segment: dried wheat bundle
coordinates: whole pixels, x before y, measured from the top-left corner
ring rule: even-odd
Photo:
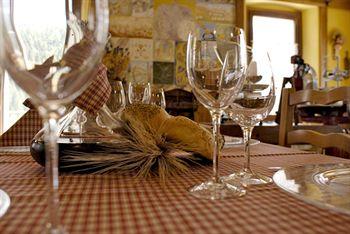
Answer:
[[[157,175],[163,182],[170,176],[185,172],[189,169],[190,165],[197,164],[201,161],[201,157],[195,155],[200,155],[210,159],[212,144],[212,136],[209,131],[185,117],[172,117],[159,107],[145,104],[134,104],[125,108],[120,115],[121,128],[113,130],[117,133],[112,143],[105,143],[99,144],[96,150],[92,153],[78,151],[66,150],[60,158],[63,167],[75,172],[94,171],[94,173],[105,173],[109,172],[124,173],[134,172],[137,178],[146,177],[152,175]]]

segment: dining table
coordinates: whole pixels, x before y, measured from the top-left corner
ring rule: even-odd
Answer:
[[[140,179],[136,179],[133,173],[121,175],[113,172],[105,174],[86,174],[60,173],[59,180],[60,205],[61,221],[68,233],[221,233],[350,233],[350,216],[330,209],[324,208],[307,203],[285,192],[273,183],[267,185],[248,187],[246,196],[220,200],[211,200],[199,199],[190,195],[187,189],[210,178],[212,171],[211,165],[192,165],[188,173],[184,173],[168,178],[164,184],[156,176]],[[0,218],[0,233],[42,233],[47,219],[47,213],[45,169],[34,161],[30,155],[27,147],[2,147],[0,151],[0,189],[4,190],[9,195],[11,203],[5,215]],[[338,158],[276,145],[262,143],[251,146],[251,166],[253,170],[271,177],[280,168],[313,164],[350,163],[348,159]],[[242,168],[244,161],[244,149],[241,145],[223,149],[220,161],[220,174],[225,175],[235,172]]]

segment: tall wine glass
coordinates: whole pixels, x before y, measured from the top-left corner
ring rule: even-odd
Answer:
[[[144,103],[148,104],[150,103],[151,95],[151,87],[150,83],[137,83],[129,82],[128,85],[128,100],[130,104],[137,103]]]
[[[64,233],[64,228],[60,225],[58,184],[58,168],[57,123],[59,119],[65,112],[65,105],[71,102],[84,91],[92,79],[96,77],[97,71],[96,66],[103,54],[108,32],[108,0],[80,1],[45,0],[27,1],[0,0],[1,31],[4,46],[3,61],[6,69],[17,84],[30,95],[44,121],[45,130],[46,168],[49,219],[46,226],[46,231],[50,233]]]
[[[272,179],[264,175],[262,175],[251,170],[250,163],[250,146],[251,134],[254,126],[264,119],[265,119],[272,109],[275,101],[275,84],[269,54],[265,52],[257,53],[253,48],[251,60],[247,69],[246,77],[242,91],[226,111],[233,120],[238,124],[239,124],[243,132],[245,157],[245,161],[243,169],[237,173],[232,174],[223,178],[224,181],[228,183],[236,183],[239,181],[243,186],[256,185],[271,183]]]
[[[189,193],[196,197],[214,200],[234,197],[244,195],[246,191],[240,187],[223,183],[219,176],[219,163],[218,161],[221,147],[219,134],[220,132],[221,116],[224,110],[230,104],[237,94],[241,86],[243,80],[246,67],[245,54],[245,43],[242,30],[234,31],[241,40],[236,43],[231,42],[227,43],[224,50],[219,49],[219,42],[216,37],[208,37],[204,36],[199,38],[190,33],[187,46],[187,73],[190,85],[194,94],[199,102],[209,109],[212,118],[213,128],[213,135],[214,139],[212,155],[213,159],[213,176],[210,180],[190,188]]]

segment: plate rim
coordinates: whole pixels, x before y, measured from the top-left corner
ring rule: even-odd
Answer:
[[[350,215],[350,209],[346,209],[336,206],[332,204],[326,203],[306,197],[296,193],[293,191],[284,187],[280,186],[276,181],[277,176],[287,169],[300,168],[311,167],[311,165],[314,169],[316,166],[320,166],[324,167],[329,166],[343,166],[348,165],[349,169],[350,167],[350,162],[348,163],[331,163],[309,164],[294,166],[289,166],[282,168],[276,172],[274,174],[272,177],[274,184],[282,191],[296,198],[301,201],[305,202],[305,203],[313,205],[324,210],[347,215]]]

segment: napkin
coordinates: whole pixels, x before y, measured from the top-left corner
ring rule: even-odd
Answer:
[[[42,127],[42,119],[30,99],[26,99],[23,104],[29,108],[30,110],[23,115],[10,129],[0,136],[0,146],[29,146],[32,140],[35,135]],[[73,101],[73,105],[75,105],[84,110],[90,113],[95,115],[103,106],[109,98],[111,91],[111,87],[108,80],[106,71],[107,71],[106,67],[101,63],[96,68],[94,72],[96,76],[86,90]]]

